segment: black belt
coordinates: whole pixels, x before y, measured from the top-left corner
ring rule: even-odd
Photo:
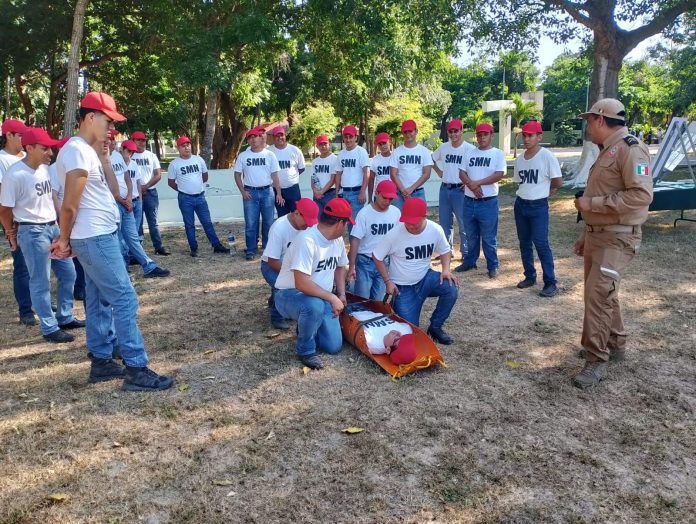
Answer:
[[[32,226],[48,226],[55,225],[57,221],[51,221],[49,222],[44,223],[26,222],[18,222],[18,225],[23,226],[21,225]]]
[[[534,203],[548,201],[548,197],[546,197],[538,199],[525,199],[518,196],[517,195],[517,199],[523,202],[528,203]]]
[[[261,187],[257,187],[249,186],[245,185],[244,188],[246,190],[263,190],[267,189],[272,186],[270,185],[263,186]]]
[[[197,194],[190,194],[180,191],[179,192],[179,193],[187,196],[194,197],[200,197],[204,195],[205,193],[205,191],[202,192]]]
[[[136,198],[132,198],[132,202],[134,202],[138,200],[139,200],[140,197],[134,197]]]
[[[345,193],[345,191],[351,192],[360,191],[362,188],[362,186],[355,186],[353,187],[342,187],[342,189]]]
[[[486,201],[490,200],[495,199],[498,197],[496,196],[492,196],[480,198],[473,198],[465,195],[465,198],[470,200],[477,201]]]
[[[462,187],[462,183],[444,183],[443,181],[442,185],[449,189],[460,188]]]

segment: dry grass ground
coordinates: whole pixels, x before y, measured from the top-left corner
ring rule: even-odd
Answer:
[[[447,326],[458,341],[441,349],[450,367],[421,372],[395,382],[350,346],[334,357],[324,357],[328,368],[304,375],[293,353],[293,338],[270,330],[265,304],[268,292],[255,263],[210,253],[202,243],[200,259],[189,258],[183,230],[166,230],[166,243],[175,253],[162,261],[174,276],[160,280],[134,279],[141,300],[140,323],[154,369],[177,376],[177,388],[158,394],[123,393],[115,382],[89,386],[83,334],[71,345],[45,345],[37,329],[18,326],[11,288],[11,259],[4,249],[0,268],[0,523],[331,522],[679,522],[696,521],[696,298],[696,224],[670,225],[675,213],[654,213],[644,228],[644,248],[629,270],[621,291],[629,337],[628,361],[611,365],[608,381],[585,393],[570,385],[582,362],[576,358],[583,311],[581,260],[571,254],[578,228],[569,192],[553,200],[552,239],[563,294],[551,299],[539,298],[534,290],[515,289],[521,273],[509,192],[501,199],[499,250],[502,265],[499,279],[491,282],[481,269],[463,276],[459,302]],[[347,425],[365,428],[359,435],[342,434]],[[45,499],[56,492],[68,495],[61,503]]]

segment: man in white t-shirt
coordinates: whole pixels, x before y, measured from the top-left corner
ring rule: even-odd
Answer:
[[[301,197],[301,193],[299,183],[300,176],[305,170],[304,156],[300,149],[293,145],[287,142],[286,133],[284,126],[276,126],[273,130],[273,136],[274,144],[267,149],[274,153],[278,161],[279,167],[279,177],[282,196],[284,201],[283,205],[276,205],[277,215],[280,217],[295,210],[295,204]]]
[[[346,224],[353,221],[350,203],[336,197],[327,203],[317,225],[299,233],[293,241],[283,259],[280,273],[276,281],[275,303],[280,315],[297,321],[297,337],[296,350],[301,363],[313,369],[319,369],[324,366],[316,353],[317,346],[331,355],[339,352],[342,345],[342,334],[338,316],[347,304],[345,292],[347,257],[343,240]],[[336,294],[332,292],[335,284]]]
[[[521,289],[535,285],[537,276],[534,261],[533,245],[535,246],[542,267],[544,287],[539,295],[543,297],[551,297],[559,293],[555,276],[553,255],[548,241],[549,223],[549,208],[548,199],[562,183],[562,175],[558,161],[551,152],[539,145],[542,135],[542,128],[538,121],[529,121],[521,127],[525,152],[516,158],[513,174],[513,181],[519,184],[514,209],[515,220],[525,278],[516,285]]]
[[[456,271],[467,271],[475,269],[482,245],[487,265],[488,276],[492,279],[497,277],[499,265],[497,254],[497,233],[499,212],[498,203],[498,181],[504,177],[507,167],[503,150],[492,147],[493,135],[493,126],[488,123],[481,123],[476,128],[476,137],[479,147],[469,152],[464,158],[464,162],[460,168],[460,175],[465,184],[464,217],[467,240],[467,251],[462,265]]]
[[[386,293],[394,296],[394,310],[396,314],[419,327],[422,307],[427,297],[438,297],[437,304],[432,314],[427,332],[432,339],[446,345],[452,344],[455,340],[442,329],[458,298],[458,284],[450,270],[451,248],[442,228],[436,223],[427,219],[427,203],[419,198],[412,197],[405,201],[400,219],[402,223],[393,228],[377,246],[373,253],[373,259],[386,284]],[[431,259],[438,253],[442,266],[442,272],[434,271],[431,267]],[[388,268],[385,262],[387,256],[390,260]]]
[[[110,163],[106,141],[115,121],[124,121],[125,117],[117,112],[115,101],[107,93],[89,92],[82,101],[79,112],[79,131],[61,149],[56,162],[57,173],[65,188],[64,199],[61,211],[60,236],[50,247],[53,257],[64,258],[75,254],[80,260],[85,272],[87,291],[85,305],[87,316],[87,346],[91,363],[89,382],[99,382],[120,378],[124,379],[122,389],[129,391],[152,391],[170,388],[174,382],[171,378],[159,375],[147,367],[148,361],[143,339],[137,323],[138,299],[123,262],[117,231],[119,216],[113,194],[118,185]],[[111,358],[118,347],[125,365],[125,369]]]
[[[375,189],[383,180],[391,180],[391,170],[390,166],[391,162],[390,135],[384,131],[376,135],[375,139],[375,143],[377,147],[377,154],[371,159],[368,186],[369,202],[374,201]]]
[[[275,292],[275,283],[281,269],[282,261],[287,250],[298,233],[318,223],[319,207],[312,199],[302,198],[296,204],[296,210],[276,220],[271,227],[267,244],[262,256],[261,269],[262,276],[271,287],[271,296],[268,303],[272,325],[278,329],[289,329],[289,325],[286,319],[280,314],[275,306],[274,296]]]
[[[208,172],[206,164],[200,156],[192,154],[190,137],[180,136],[176,142],[177,148],[180,156],[172,161],[168,168],[168,185],[178,193],[178,203],[184,222],[186,235],[192,257],[196,257],[198,253],[198,243],[196,239],[195,221],[194,212],[198,218],[213,249],[214,253],[230,253],[230,249],[222,245],[215,231],[207,202],[205,198],[205,184],[208,180]]]
[[[257,253],[259,232],[259,222],[261,221],[262,250],[266,247],[268,239],[268,233],[273,222],[275,209],[274,204],[283,205],[284,201],[279,180],[279,165],[276,156],[264,146],[265,131],[258,127],[250,130],[245,134],[250,147],[237,156],[234,171],[235,181],[242,196],[245,221],[246,260],[253,260]]]
[[[350,245],[348,279],[355,281],[353,292],[357,295],[374,300],[383,300],[386,288],[385,283],[372,258],[373,251],[389,232],[398,224],[401,214],[400,210],[391,204],[397,195],[396,185],[390,180],[382,180],[377,187],[374,201],[361,209],[356,218],[356,224],[353,228],[350,235]]]
[[[395,149],[391,157],[390,170],[391,178],[396,184],[399,191],[398,199],[393,203],[401,210],[406,199],[414,197],[425,200],[425,192],[423,185],[429,179],[431,170],[433,164],[431,152],[422,145],[417,143],[418,132],[416,122],[412,120],[405,120],[401,127],[404,143]]]
[[[452,247],[454,246],[453,241],[454,225],[453,216],[456,217],[459,230],[460,250],[463,260],[467,252],[467,240],[463,216],[465,195],[464,183],[460,175],[460,167],[465,157],[474,147],[463,140],[462,125],[460,120],[456,119],[449,122],[447,126],[449,140],[438,147],[432,156],[434,170],[442,179],[439,194],[439,221]],[[442,169],[437,163],[442,162]],[[463,265],[458,267],[463,269]]]
[[[141,131],[136,131],[131,136],[131,140],[137,145],[137,151],[133,156],[133,160],[138,166],[141,186],[143,215],[147,221],[150,237],[156,254],[167,256],[171,253],[163,246],[157,218],[159,205],[158,193],[155,186],[161,179],[161,168],[159,160],[155,154],[146,149],[147,139],[146,134]],[[143,218],[142,216],[137,229],[141,238],[143,237]]]
[[[56,225],[56,214],[52,199],[52,193],[48,168],[52,155],[51,148],[57,144],[44,129],[32,128],[25,130],[22,136],[22,143],[27,153],[24,159],[15,163],[5,172],[0,190],[0,220],[7,233],[11,248],[16,249],[17,245],[21,246],[30,276],[29,284],[32,303],[38,315],[43,338],[54,343],[72,342],[75,338],[65,330],[85,327],[85,323],[73,318],[73,291],[76,274],[73,263],[69,260],[49,260],[51,242],[58,237],[59,231]],[[50,274],[52,268],[57,278],[57,313],[53,312],[51,305],[51,289]]]
[[[18,306],[20,323],[29,326],[37,325],[32,306],[29,285],[29,273],[21,250],[18,246],[12,253],[13,263],[13,290],[16,302]],[[21,141],[22,135],[27,128],[23,122],[13,119],[9,119],[2,122],[0,141],[0,187],[1,187],[3,175],[10,166],[24,158],[25,154],[22,149]]]
[[[366,150],[357,144],[357,138],[358,132],[356,126],[348,125],[342,129],[342,136],[345,147],[338,155],[338,163],[336,175],[336,196],[341,195],[351,205],[353,222],[357,214],[364,205],[367,198],[367,189],[369,177],[368,173],[369,167],[369,156]],[[352,228],[352,223],[348,223],[349,233]]]
[[[335,181],[338,159],[331,151],[329,138],[325,135],[318,135],[315,140],[316,147],[318,148],[320,155],[312,161],[311,168],[311,181],[314,200],[318,205],[320,212],[329,200],[335,196],[335,191],[332,191],[335,185]]]

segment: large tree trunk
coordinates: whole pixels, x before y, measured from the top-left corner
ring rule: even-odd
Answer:
[[[36,117],[35,110],[27,91],[27,78],[23,75],[15,75],[15,85],[17,93],[24,110],[25,116],[24,120],[27,125],[34,126],[36,122]]]
[[[203,136],[203,141],[201,149],[201,157],[210,169],[216,161],[216,154],[211,163],[211,157],[213,150],[214,137],[216,132],[218,111],[218,99],[219,95],[217,91],[209,88],[206,100],[206,106],[207,110],[205,122],[205,128]]]
[[[200,154],[205,134],[206,116],[206,95],[205,88],[200,88],[198,92],[198,108],[196,118],[196,123],[195,136],[193,140],[193,154]]]
[[[232,166],[241,147],[247,127],[236,112],[234,105],[227,92],[220,92],[220,107],[223,117],[223,121],[222,126],[217,129],[213,143],[213,149],[214,153],[211,168],[220,169],[226,169]]]
[[[161,160],[163,156],[162,151],[161,137],[160,136],[159,130],[155,130],[153,134],[153,141],[155,150],[154,152],[158,159]]]
[[[72,134],[76,125],[76,116],[78,104],[78,91],[80,52],[83,34],[85,13],[89,0],[77,0],[74,13],[70,51],[67,69],[67,91],[64,118],[63,133],[66,137]]]

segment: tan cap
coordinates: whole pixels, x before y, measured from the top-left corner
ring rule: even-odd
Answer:
[[[623,104],[618,100],[611,98],[605,98],[599,100],[592,106],[588,112],[581,113],[579,116],[582,118],[586,118],[591,114],[597,115],[609,118],[625,121],[625,109]]]

